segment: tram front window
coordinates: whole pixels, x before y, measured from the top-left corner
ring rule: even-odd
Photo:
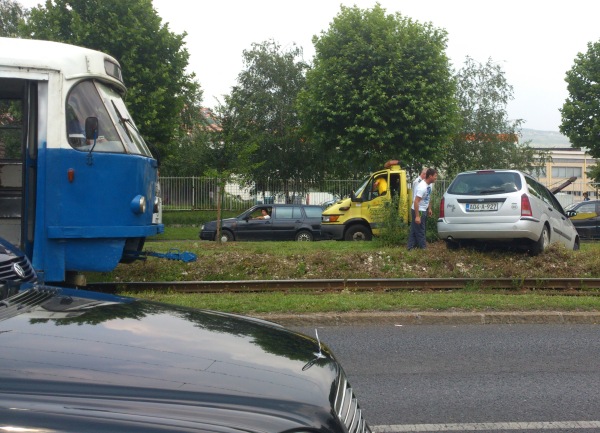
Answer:
[[[108,86],[102,83],[89,80],[78,83],[70,92],[67,99],[66,116],[68,140],[70,145],[77,150],[88,151],[92,148],[93,142],[85,139],[84,127],[86,117],[98,117],[98,136],[93,152],[105,152],[138,154],[153,157],[133,123],[123,101],[118,93]]]
[[[113,120],[114,121],[126,147],[128,153],[139,154],[152,157],[151,153],[133,121],[120,95],[113,89],[105,85],[99,84],[98,88]]]
[[[66,113],[68,141],[71,146],[77,150],[88,151],[92,148],[93,144],[90,140],[86,140],[84,131],[85,123],[85,119],[89,117],[97,117],[99,125],[98,132],[98,137],[94,148],[94,152],[109,152],[124,153],[125,149],[121,139],[101,99],[95,84],[93,81],[83,81],[74,86],[69,95],[67,101]]]

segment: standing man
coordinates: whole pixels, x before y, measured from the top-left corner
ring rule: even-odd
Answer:
[[[432,215],[430,196],[431,196],[432,185],[437,179],[437,170],[430,168],[426,170],[424,180],[418,183],[416,190],[413,193],[413,202],[411,208],[411,214],[412,218],[408,242],[408,249],[419,248],[426,249],[426,222],[428,217]]]
[[[588,192],[584,192],[583,195],[583,201],[590,201],[589,195]]]

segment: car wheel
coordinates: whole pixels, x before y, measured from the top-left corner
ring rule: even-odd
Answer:
[[[227,242],[234,241],[234,237],[232,233],[231,232],[227,230],[223,230],[221,233],[221,242]]]
[[[360,225],[354,225],[349,228],[346,232],[344,238],[347,241],[369,241],[372,239],[372,235],[369,229],[364,226]]]
[[[301,230],[296,234],[295,239],[297,241],[313,241],[314,238],[312,233],[306,230]]]
[[[548,246],[549,246],[550,242],[550,233],[548,225],[544,224],[540,237],[531,250],[531,255],[537,255],[545,251]]]

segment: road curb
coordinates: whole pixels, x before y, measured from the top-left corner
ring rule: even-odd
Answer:
[[[328,326],[373,325],[430,325],[443,324],[447,325],[490,324],[600,324],[600,312],[535,312],[452,312],[448,313],[440,312],[388,312],[344,313],[294,314],[272,314],[256,316],[285,326]]]

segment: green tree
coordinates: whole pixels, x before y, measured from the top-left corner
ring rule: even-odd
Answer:
[[[19,25],[23,23],[28,14],[28,10],[15,0],[0,0],[0,37],[17,37],[19,34]]]
[[[239,131],[245,127],[245,120],[237,115],[235,108],[225,104],[219,104],[214,118],[219,127],[211,136],[210,143],[204,149],[204,157],[209,167],[205,175],[217,178],[218,187],[216,192],[217,204],[217,231],[216,238],[217,242],[221,242],[221,217],[222,199],[224,195],[226,183],[246,178],[259,164],[252,163],[253,157],[259,147],[257,142],[246,140],[238,141]]]
[[[596,184],[595,188],[598,189],[598,185],[597,185],[600,181],[600,164],[596,164],[590,167],[586,173],[588,179],[592,179]]]
[[[561,110],[562,120],[559,131],[568,137],[573,147],[580,148],[587,148],[593,157],[600,158],[600,41],[593,43],[588,43],[586,53],[578,53],[575,59],[573,67],[566,73],[567,88],[569,95]],[[600,177],[596,176],[595,180],[600,182]]]
[[[22,121],[22,107],[19,101],[4,100],[0,102],[0,126],[4,126],[0,131],[0,155],[7,158],[20,158],[22,138],[20,132],[20,125]],[[27,10],[19,3],[13,0],[0,0],[0,37],[16,37],[19,33],[19,25],[23,23],[27,16]],[[10,127],[12,124],[14,128]]]
[[[126,102],[141,132],[150,144],[164,146],[172,140],[178,138],[181,115],[188,94],[198,93],[198,85],[193,74],[186,73],[189,57],[184,41],[185,33],[179,35],[172,33],[153,8],[151,0],[47,0],[44,6],[33,8],[25,29],[27,37],[65,42],[106,52],[116,58],[121,64],[127,89]]]
[[[519,169],[530,172],[545,158],[529,146],[529,142],[522,143],[518,142],[522,120],[509,120],[506,108],[508,102],[513,99],[513,88],[507,81],[501,66],[489,59],[485,65],[467,57],[462,68],[456,73],[457,90],[456,95],[460,111],[460,127],[451,144],[447,149],[443,166],[446,175],[450,178],[459,172],[472,169],[493,168],[508,168]]]
[[[166,157],[162,158],[161,171],[161,176],[172,176],[187,177],[203,175],[209,168],[207,159],[205,155],[215,137],[216,125],[211,113],[202,107],[202,91],[195,94],[189,93],[181,115],[181,121],[177,135],[179,139],[171,142],[164,152]]]
[[[381,166],[387,159],[399,159],[404,166],[419,166],[425,161],[435,164],[441,157],[441,152],[453,133],[456,113],[455,88],[449,61],[445,53],[447,38],[446,32],[431,25],[419,23],[398,14],[390,15],[378,4],[369,10],[341,6],[341,11],[334,19],[328,30],[312,38],[316,51],[313,68],[307,72],[307,86],[300,96],[300,111],[308,136],[318,145],[324,170],[331,176],[359,176]]]
[[[295,46],[285,51],[275,42],[271,40],[252,44],[252,49],[243,51],[244,68],[237,77],[237,84],[224,99],[231,117],[235,118],[234,129],[228,131],[232,140],[245,147],[255,144],[257,149],[250,158],[254,168],[248,173],[257,184],[258,189],[274,180],[309,180],[315,175],[313,162],[315,155],[310,146],[302,137],[296,105],[297,97],[305,82],[305,72],[307,65],[302,59],[302,50]]]

